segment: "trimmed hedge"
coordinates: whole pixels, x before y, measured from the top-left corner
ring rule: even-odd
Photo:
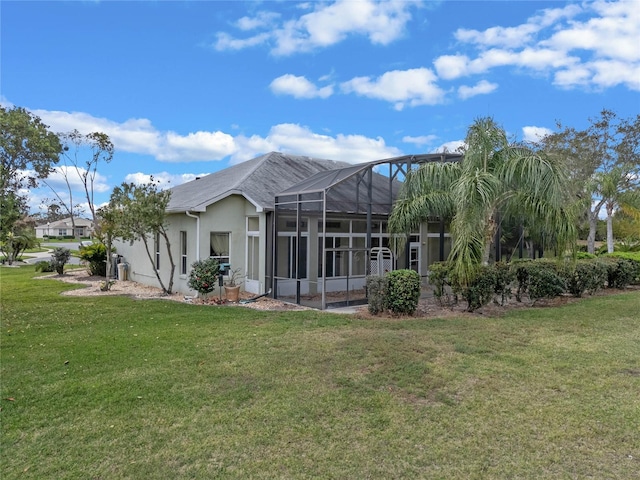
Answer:
[[[453,292],[453,296],[457,300],[456,294],[460,294],[467,302],[469,312],[488,304],[493,298],[494,303],[504,304],[515,288],[517,302],[522,300],[525,294],[533,301],[543,298],[552,298],[567,292],[579,298],[585,294],[593,294],[602,288],[624,288],[631,284],[640,283],[640,261],[627,257],[633,253],[608,257],[588,258],[574,262],[556,262],[543,259],[535,260],[525,259],[506,264],[500,262],[480,268],[473,282],[464,288],[452,277],[450,265],[446,262],[432,264],[429,280],[433,287],[436,300],[442,305],[448,298],[449,292]]]
[[[421,291],[420,278],[419,274],[413,270],[407,269],[391,271],[386,276],[388,281],[387,302],[387,307],[395,314],[403,314],[412,315],[417,309]]]

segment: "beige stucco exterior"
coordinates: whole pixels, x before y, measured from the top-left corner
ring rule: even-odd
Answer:
[[[264,256],[266,248],[266,214],[257,209],[251,202],[240,195],[231,195],[205,208],[205,212],[190,212],[191,217],[185,212],[168,214],[166,219],[173,260],[176,266],[172,291],[190,295],[197,294],[186,285],[191,266],[196,260],[209,258],[210,253],[210,232],[229,233],[229,259],[232,269],[238,268],[243,290],[248,290],[254,293],[262,293],[265,285],[265,265]],[[118,253],[129,266],[128,271],[129,279],[146,285],[159,286],[153,267],[142,241],[131,243],[119,241],[115,244]],[[249,217],[257,218],[259,223],[258,250],[260,257],[256,263],[260,267],[255,279],[247,279],[247,221]],[[160,244],[160,275],[166,287],[169,283],[170,263],[165,243],[161,237]],[[187,235],[187,273],[181,273],[181,234],[184,230]],[[154,239],[148,238],[149,249],[153,251]],[[219,294],[216,288],[214,295]],[[156,253],[151,251],[152,256]]]

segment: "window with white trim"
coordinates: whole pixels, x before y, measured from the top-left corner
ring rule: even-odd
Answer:
[[[229,232],[210,232],[210,257],[215,258],[220,263],[230,263],[230,236]]]

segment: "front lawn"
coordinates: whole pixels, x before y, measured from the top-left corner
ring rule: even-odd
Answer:
[[[241,308],[201,306],[158,300],[135,300],[123,297],[64,297],[58,293],[76,286],[52,280],[34,280],[34,267],[0,268],[1,344],[1,479],[323,478],[635,478],[640,467],[640,292],[590,298],[563,307],[519,310],[500,318],[369,320],[315,311],[269,312]]]

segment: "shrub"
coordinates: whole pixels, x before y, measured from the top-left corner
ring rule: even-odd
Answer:
[[[580,297],[586,292],[592,294],[604,286],[607,280],[607,268],[605,264],[599,261],[588,260],[579,261],[574,265],[567,266],[563,271],[567,291],[576,297]]]
[[[608,257],[605,262],[607,270],[607,284],[609,288],[624,288],[633,283],[636,282],[640,272],[640,263],[627,258],[615,257]]]
[[[88,268],[91,275],[106,276],[106,270],[107,250],[105,245],[101,243],[95,243],[90,245],[80,247],[79,254],[80,259],[88,263]]]
[[[218,282],[219,266],[218,261],[213,258],[207,258],[207,259],[194,262],[188,279],[188,287],[203,295],[212,292],[215,288]]]
[[[471,312],[489,303],[493,297],[496,286],[496,276],[494,266],[481,266],[474,280],[469,285],[461,289],[462,296],[468,302],[467,311]]]
[[[41,272],[45,273],[50,272],[54,272],[55,270],[51,262],[49,261],[40,261],[35,264],[35,271],[37,272]]]
[[[388,280],[385,276],[375,275],[371,275],[367,277],[366,282],[368,302],[368,310],[371,314],[376,315],[383,312],[386,308]]]
[[[554,264],[545,262],[534,262],[527,266],[528,280],[528,291],[530,300],[536,300],[542,298],[553,298],[559,295],[565,291],[565,282],[557,272]]]
[[[64,272],[64,266],[69,260],[71,256],[69,249],[60,247],[56,247],[53,252],[52,255],[51,265],[56,272],[61,276]]]
[[[614,253],[606,255],[605,258],[609,258],[611,257],[616,258],[620,258],[629,260],[633,262],[635,266],[636,272],[635,276],[631,283],[634,284],[640,284],[640,252],[614,252]]]
[[[594,254],[589,253],[585,251],[578,251],[576,254],[576,258],[577,260],[590,259],[594,259],[598,257]]]
[[[516,298],[518,302],[522,301],[522,295],[527,291],[529,283],[529,275],[528,266],[532,264],[533,260],[529,259],[521,259],[519,260],[515,260],[512,264],[512,269],[515,275],[517,282]]]
[[[494,291],[495,294],[500,296],[500,305],[504,305],[506,299],[510,298],[512,294],[512,285],[516,278],[515,269],[511,267],[511,265],[501,262],[497,262],[493,266],[495,278]]]
[[[434,292],[434,296],[440,305],[451,304],[457,303],[457,296],[452,292],[451,269],[451,264],[447,262],[435,262],[429,266],[429,283],[433,286]]]
[[[395,314],[413,314],[417,308],[421,290],[420,277],[418,273],[413,270],[406,269],[389,272],[387,275],[388,282],[387,299],[387,307]]]

